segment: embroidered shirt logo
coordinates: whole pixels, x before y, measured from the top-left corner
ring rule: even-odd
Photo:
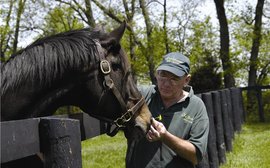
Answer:
[[[192,124],[194,119],[186,113],[184,112],[185,113],[181,114],[181,116],[183,119],[185,121],[191,124]]]

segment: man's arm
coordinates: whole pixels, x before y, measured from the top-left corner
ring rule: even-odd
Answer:
[[[184,140],[174,135],[167,131],[165,127],[162,123],[157,121],[153,118],[152,120],[152,124],[150,129],[146,136],[149,141],[151,142],[155,141],[160,140],[174,151],[180,156],[188,160],[195,165],[197,164],[196,147],[190,142],[186,140]]]

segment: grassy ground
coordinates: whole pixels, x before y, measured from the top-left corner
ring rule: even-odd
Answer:
[[[270,168],[270,123],[247,123],[243,125],[242,130],[240,134],[235,134],[235,138],[233,144],[233,151],[227,154],[227,160],[226,164],[222,165],[221,168]],[[83,168],[124,168],[125,166],[124,159],[125,161],[126,140],[122,132],[119,132],[116,136],[112,138],[104,135],[82,142],[82,148]]]
[[[125,138],[123,132],[119,132],[115,137],[110,137],[106,135],[102,135],[82,142],[82,152],[83,168],[124,168],[125,166],[125,156],[127,145],[126,139]]]
[[[226,164],[222,165],[221,168],[270,168],[270,123],[249,123],[243,125],[242,130],[240,134],[235,134],[235,139],[233,143],[233,151],[229,153],[227,153],[227,160]]]

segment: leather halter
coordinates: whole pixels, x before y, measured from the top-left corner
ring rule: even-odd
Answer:
[[[114,120],[110,119],[109,118],[91,114],[92,116],[97,118],[106,122],[108,122],[106,133],[110,136],[115,136],[118,131],[122,128],[126,127],[126,125],[131,119],[134,115],[144,103],[145,102],[143,96],[132,108],[128,109],[122,96],[118,89],[116,88],[112,79],[110,76],[111,69],[110,64],[106,59],[102,59],[100,63],[100,69],[104,76],[104,85],[105,89],[102,94],[99,100],[97,109],[100,109],[100,107],[104,106],[106,96],[105,96],[108,91],[111,91],[117,99],[119,103],[121,106],[122,112],[125,112],[120,117]],[[111,126],[114,126],[114,128],[111,132]]]

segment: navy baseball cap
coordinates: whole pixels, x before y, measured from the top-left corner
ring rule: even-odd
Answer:
[[[162,70],[170,72],[179,77],[181,77],[185,75],[185,74],[189,74],[190,68],[190,62],[189,58],[180,53],[176,52],[171,52],[173,53],[169,53],[164,56],[163,59],[162,63],[158,66],[157,71]]]

